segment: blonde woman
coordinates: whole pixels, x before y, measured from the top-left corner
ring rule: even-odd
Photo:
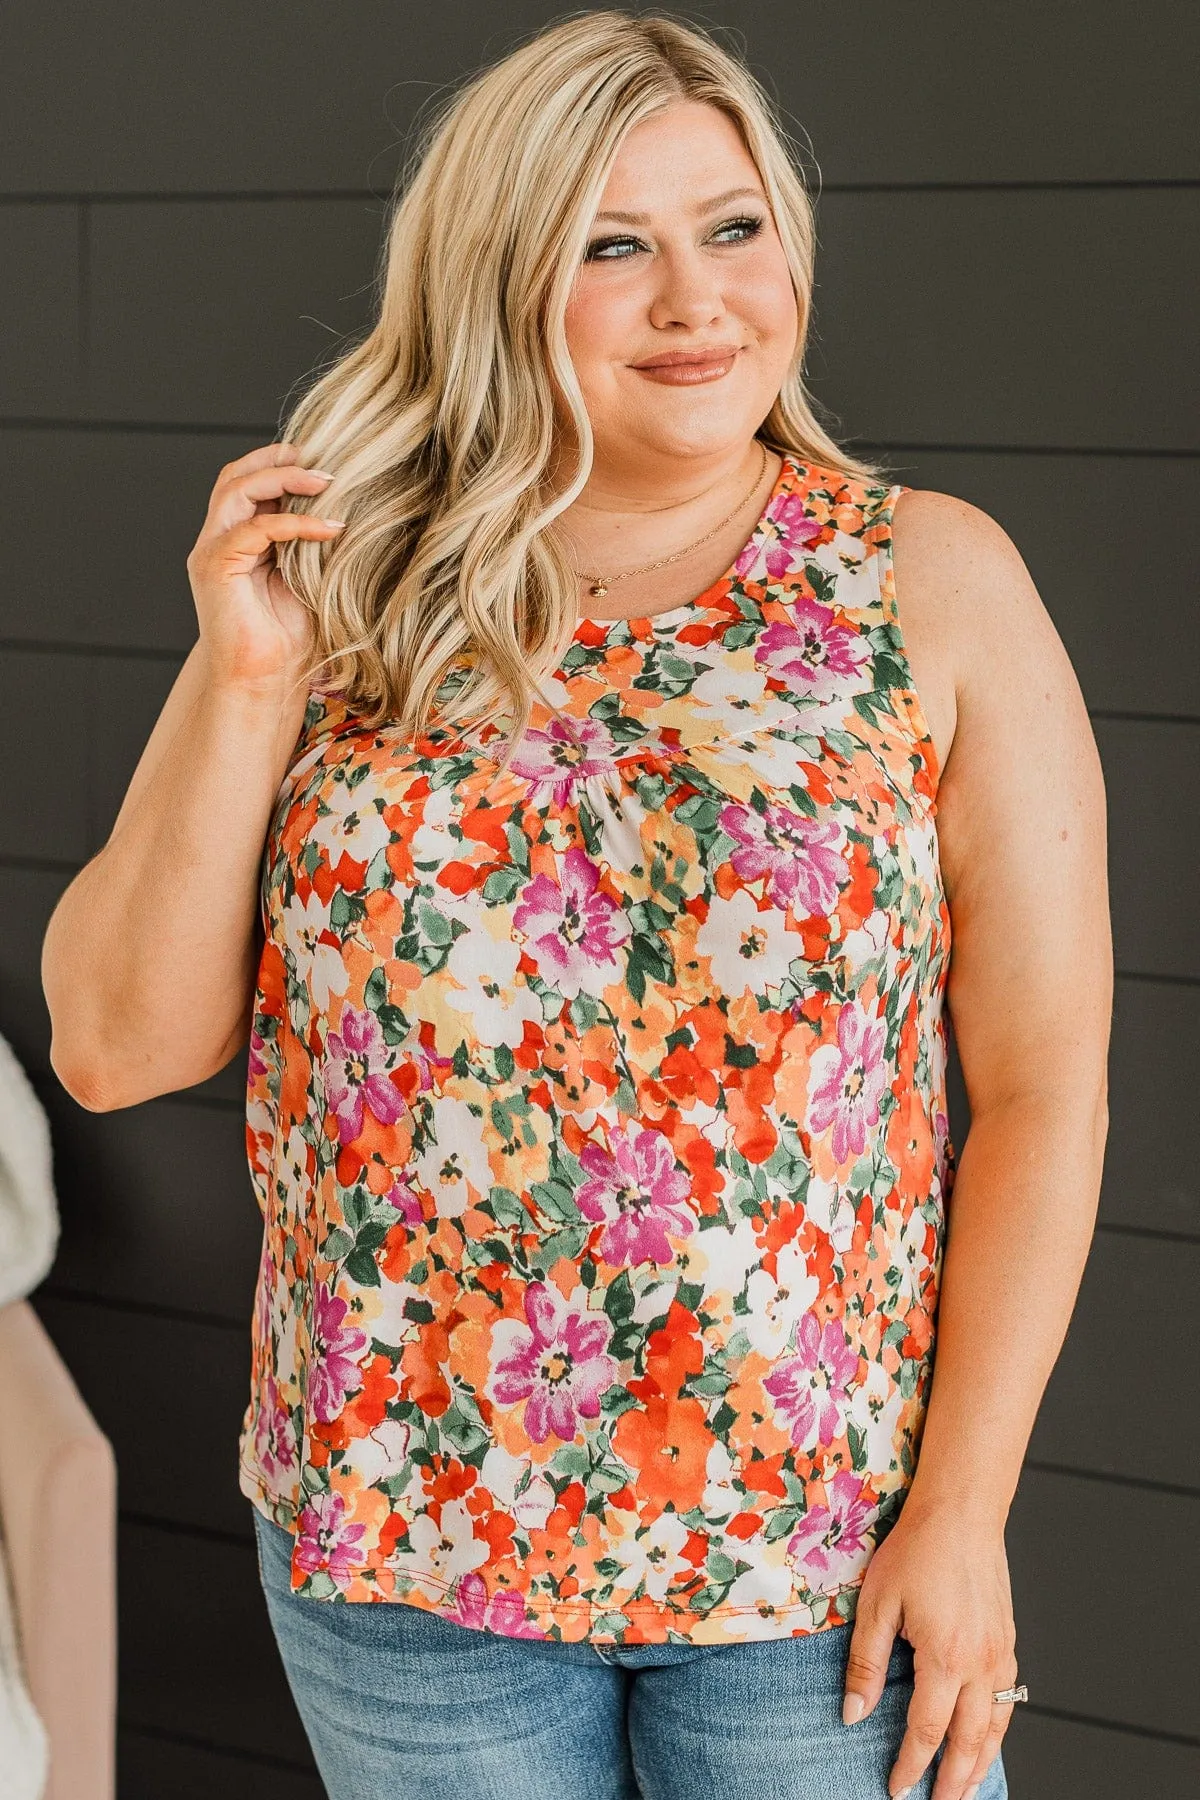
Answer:
[[[315,383],[276,442],[223,469],[189,565],[201,631],[104,851],[74,885],[46,946],[57,1067],[89,1106],[119,1106],[205,1078],[249,1042],[247,1148],[264,1229],[240,1467],[278,1647],[326,1786],[336,1800],[924,1796],[999,1800],[1019,1666],[1003,1531],[1033,1419],[1073,1307],[1099,1195],[1111,987],[1102,778],[1077,680],[1015,547],[987,514],[944,494],[908,490],[825,435],[801,381],[815,260],[811,205],[760,87],[712,37],[667,17],[574,14],[482,73],[446,104],[394,210],[374,330]],[[947,998],[972,1104],[962,1147],[947,1132]],[[152,957],[121,928],[133,908],[160,921]]]

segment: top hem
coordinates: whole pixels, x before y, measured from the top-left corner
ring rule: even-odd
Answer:
[[[648,1599],[605,1605],[587,1601],[564,1600],[514,1589],[524,1603],[524,1617],[543,1627],[570,1627],[569,1641],[620,1642],[614,1630],[592,1632],[573,1628],[620,1616],[634,1630],[636,1642],[740,1642],[775,1637],[810,1635],[853,1622],[853,1615],[837,1610],[837,1601],[861,1587],[864,1574],[820,1596],[828,1605],[824,1618],[815,1621],[811,1602],[799,1601],[767,1611],[757,1606],[717,1606],[702,1614],[684,1613],[668,1604]],[[409,1604],[472,1629],[472,1621],[457,1617],[448,1600],[452,1584],[422,1572],[407,1592],[379,1593],[352,1600],[349,1594],[308,1594],[303,1597],[335,1604]],[[272,1496],[250,1468],[239,1462],[239,1486],[261,1515],[294,1535],[294,1510]],[[745,1621],[757,1618],[763,1623],[760,1631],[709,1629],[726,1621]],[[484,1627],[500,1635],[518,1635],[490,1622]],[[286,1515],[286,1520],[276,1517],[276,1506]],[[789,1628],[792,1618],[804,1620]]]

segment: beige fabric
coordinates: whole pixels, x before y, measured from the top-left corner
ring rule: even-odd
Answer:
[[[111,1444],[94,1420],[53,1343],[28,1300],[16,1300],[0,1309],[0,1521],[27,1688],[47,1733],[50,1755],[45,1800],[113,1800],[115,1793],[116,1657],[116,1463]]]

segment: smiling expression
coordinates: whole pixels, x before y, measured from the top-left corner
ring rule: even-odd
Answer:
[[[708,103],[681,100],[633,127],[617,156],[588,235],[587,248],[568,306],[565,323],[568,347],[593,428],[598,464],[613,464],[672,456],[716,457],[750,438],[771,409],[794,355],[799,316],[788,263],[756,165],[731,118]]]

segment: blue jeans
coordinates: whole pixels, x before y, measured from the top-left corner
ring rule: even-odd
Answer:
[[[631,1646],[510,1638],[454,1623],[405,1602],[343,1604],[300,1597],[289,1588],[291,1534],[253,1509],[263,1591],[287,1678],[330,1800],[639,1800],[886,1800],[888,1776],[904,1733],[913,1680],[913,1649],[897,1636],[883,1695],[868,1717],[848,1727],[840,1717],[851,1628],[834,1626],[806,1636],[716,1646],[677,1644]],[[996,1755],[976,1800],[1008,1800],[1002,1756]],[[912,1800],[929,1800],[937,1757],[913,1789]]]

